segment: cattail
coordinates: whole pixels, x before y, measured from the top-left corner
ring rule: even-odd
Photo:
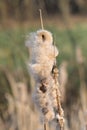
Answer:
[[[62,127],[63,125],[63,112],[60,101],[60,94],[58,80],[58,70],[54,65],[54,64],[56,60],[56,56],[58,55],[58,51],[54,44],[53,43],[53,39],[52,35],[49,31],[45,30],[41,29],[43,30],[37,30],[39,31],[30,34],[26,41],[26,46],[29,48],[30,52],[30,57],[29,66],[30,74],[33,75],[34,78],[36,83],[35,89],[33,94],[33,98],[36,105],[43,116],[43,121],[46,122],[52,121],[54,119],[58,120],[59,123]]]
[[[43,114],[44,120],[45,121],[50,121],[54,119],[54,115],[55,115],[51,102],[49,94],[51,85],[51,79],[52,79],[50,75],[51,75],[52,68],[55,60],[55,58],[58,54],[58,50],[57,49],[53,44],[53,38],[51,33],[45,30],[38,30],[37,32],[31,33],[27,39],[26,44],[27,47],[28,45],[30,52],[30,56],[29,67],[31,75],[33,75],[34,78],[36,82],[36,85],[35,90],[33,95],[34,99],[34,101],[42,114]],[[55,50],[55,55],[54,52],[54,48]]]

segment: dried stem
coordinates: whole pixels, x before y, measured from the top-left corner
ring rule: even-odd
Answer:
[[[62,109],[61,105],[60,98],[58,91],[58,89],[56,89],[56,98],[58,109],[59,117],[60,115],[61,119],[59,119],[60,130],[62,130],[63,126],[63,122],[64,124],[63,120],[63,116]],[[58,70],[56,66],[54,66],[53,69],[53,77],[55,81],[55,85],[59,86],[58,85]]]
[[[57,91],[57,88],[56,91],[56,97],[58,108],[59,115],[61,116],[61,106],[59,98]],[[60,128],[60,130],[63,130],[61,129],[65,127],[62,127],[62,126],[59,122]],[[62,122],[62,121],[61,120],[61,122]]]
[[[44,123],[44,130],[46,130],[46,123]]]
[[[86,130],[87,130],[87,123],[86,125]]]
[[[40,14],[40,18],[41,24],[42,29],[44,29],[43,23],[42,12],[40,8],[39,10]]]
[[[57,93],[57,88],[56,91],[56,97],[58,108],[59,115],[61,115],[61,107],[59,97]]]

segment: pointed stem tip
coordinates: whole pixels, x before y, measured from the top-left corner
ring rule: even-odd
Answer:
[[[41,26],[42,30],[44,29],[43,24],[42,12],[42,11],[43,10],[39,9],[40,15]]]

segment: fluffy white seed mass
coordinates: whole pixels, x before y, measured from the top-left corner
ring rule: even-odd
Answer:
[[[44,115],[43,118],[44,121],[47,122],[54,119],[55,117],[54,111],[52,105],[49,94],[50,90],[49,91],[50,87],[49,81],[45,80],[47,81],[45,81],[46,83],[43,87],[42,84],[38,83],[36,85],[35,90],[33,94],[33,97],[34,101],[38,108],[40,112]]]
[[[54,63],[58,54],[58,50],[57,50],[56,46],[53,45],[53,39],[52,35],[49,31],[45,30],[38,30],[38,31],[31,33],[27,36],[26,43],[25,43],[28,48],[29,48],[30,55],[29,64],[28,62],[29,70],[30,74],[34,77],[36,84],[34,91],[33,96],[34,101],[37,106],[37,107],[39,110],[43,115],[43,119],[45,122],[50,121],[56,118],[56,112],[58,115],[58,109],[57,94],[60,98],[60,93],[58,88],[58,84],[56,84],[52,74],[52,70],[54,65]]]
[[[53,39],[52,35],[49,31],[43,30],[39,30],[33,33],[29,33],[31,34],[27,37],[26,43],[26,46],[29,48],[30,54],[29,68],[31,73],[34,77],[34,78],[38,79],[36,78],[40,78],[44,79],[42,78],[49,76],[52,70],[53,65],[55,60],[55,58],[58,54],[58,50],[57,49],[53,44]]]

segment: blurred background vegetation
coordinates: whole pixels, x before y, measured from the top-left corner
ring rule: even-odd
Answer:
[[[38,9],[41,8],[43,13],[43,18],[44,24],[44,28],[52,32],[55,38],[55,42],[58,48],[60,53],[58,57],[57,56],[57,61],[59,69],[59,80],[61,85],[62,101],[63,106],[65,113],[65,130],[87,130],[87,75],[87,46],[86,41],[87,43],[87,0],[0,0],[0,130],[34,130],[34,129],[38,130],[42,130],[42,126],[38,118],[37,112],[34,106],[31,98],[33,89],[33,82],[31,78],[28,73],[27,64],[29,57],[28,51],[24,45],[26,37],[29,32],[35,31],[41,28],[40,22],[39,13]],[[54,127],[47,128],[51,130],[57,129]]]

